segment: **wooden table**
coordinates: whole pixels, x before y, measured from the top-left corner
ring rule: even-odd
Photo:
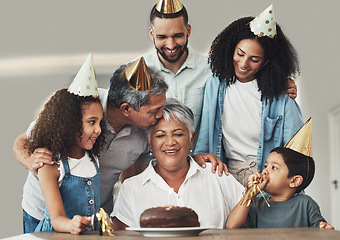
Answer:
[[[315,228],[271,228],[267,229],[237,229],[233,230],[217,229],[213,229],[204,231],[197,236],[185,237],[177,237],[176,240],[240,240],[244,239],[251,240],[301,240],[306,239],[311,240],[315,239],[319,240],[330,239],[340,239],[340,231]],[[105,240],[109,239],[116,240],[136,240],[141,238],[154,240],[161,239],[172,239],[170,238],[161,238],[157,237],[147,238],[138,233],[130,231],[116,231],[114,237],[103,236],[99,236],[97,232],[90,232],[80,235],[74,235],[62,233],[49,232],[45,232],[29,234],[24,234],[12,237],[7,239],[14,240],[20,239],[21,240]]]

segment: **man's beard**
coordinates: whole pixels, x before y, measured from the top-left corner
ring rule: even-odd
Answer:
[[[187,49],[188,42],[188,38],[186,42],[183,46],[177,45],[180,46],[179,49],[179,50],[178,54],[176,58],[170,58],[166,55],[164,50],[162,49],[157,48],[154,40],[154,45],[158,53],[162,56],[164,60],[170,63],[174,63],[178,61],[180,59]]]

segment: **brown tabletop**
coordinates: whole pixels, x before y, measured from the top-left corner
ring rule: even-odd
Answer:
[[[229,240],[239,240],[243,239],[256,240],[277,240],[275,239],[284,240],[299,240],[306,239],[311,240],[316,239],[320,240],[329,239],[340,239],[340,231],[315,228],[270,228],[266,229],[234,229],[236,230],[214,229],[208,230],[201,232],[198,236],[180,237],[176,237],[177,240],[220,240],[224,239]],[[114,237],[103,236],[99,236],[97,232],[90,232],[80,235],[74,235],[62,233],[48,232],[44,232],[29,234],[24,234],[8,238],[14,240],[18,239],[27,240],[102,240],[108,239],[127,240],[134,240],[142,238],[156,240],[165,238],[163,237],[144,237],[139,233],[132,231],[116,231]],[[170,236],[164,239],[173,239]]]

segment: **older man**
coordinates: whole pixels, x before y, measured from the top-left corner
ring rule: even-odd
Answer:
[[[148,164],[151,158],[145,137],[144,130],[156,123],[158,119],[162,117],[161,109],[164,104],[166,99],[165,94],[168,87],[161,76],[145,66],[144,76],[148,75],[149,89],[142,91],[133,89],[125,73],[131,64],[120,66],[110,80],[110,90],[99,89],[99,97],[104,110],[105,129],[102,130],[106,140],[106,144],[101,151],[99,160],[100,164],[101,190],[101,205],[107,212],[111,212],[113,207],[113,188],[118,179],[121,172],[135,162],[137,159]],[[38,169],[45,164],[53,164],[50,150],[43,148],[36,149],[33,153],[29,153],[25,148],[25,142],[35,122],[33,122],[27,132],[22,134],[15,140],[13,148],[17,160],[26,168],[30,170],[24,189],[22,205],[24,210],[24,229],[25,227],[25,221],[33,224],[23,231],[28,232],[34,231],[36,222],[37,224],[43,217],[45,209],[45,204],[41,193],[37,175]],[[132,78],[138,75],[136,71]]]
[[[146,165],[153,157],[149,152],[146,139],[145,130],[155,124],[163,116],[161,111],[166,99],[165,94],[168,88],[161,75],[146,66],[142,57],[140,59],[131,64],[123,65],[117,69],[110,80],[110,86],[109,90],[103,89],[98,90],[101,103],[103,107],[104,113],[105,128],[102,130],[105,137],[106,142],[100,153],[99,159],[100,165],[100,178],[101,182],[100,193],[101,205],[107,213],[111,213],[113,206],[113,189],[122,171],[126,169],[138,160]],[[38,169],[45,164],[53,164],[51,153],[48,149],[44,148],[36,149],[33,153],[29,153],[25,148],[25,142],[35,122],[33,122],[27,132],[20,135],[14,142],[13,150],[18,161],[26,168],[30,170],[24,189],[22,205],[24,212],[24,232],[26,233],[34,231],[35,227],[43,217],[45,209],[45,203],[40,188],[37,175]],[[212,155],[206,154],[206,159],[212,160],[214,172],[217,164],[218,164],[221,171],[227,167],[220,161],[210,157]],[[205,165],[201,156],[195,159],[201,165]]]
[[[188,48],[188,41],[191,34],[192,27],[188,22],[188,14],[184,5],[178,0],[160,0],[152,9],[149,16],[150,20],[149,35],[155,46],[155,50],[145,54],[143,56],[147,65],[154,68],[159,71],[164,78],[169,87],[166,94],[167,98],[174,98],[181,101],[193,111],[195,119],[195,129],[197,133],[201,117],[205,84],[212,73],[206,57],[196,53],[190,48]],[[289,80],[289,87],[287,91],[291,98],[296,98],[296,86],[293,80]]]

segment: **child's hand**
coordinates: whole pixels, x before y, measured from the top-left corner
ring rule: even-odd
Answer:
[[[72,234],[79,234],[85,231],[87,226],[91,226],[91,217],[85,217],[77,215],[75,215],[70,222],[69,231]]]
[[[319,226],[320,228],[331,229],[336,229],[328,223],[326,222],[320,222]]]
[[[263,189],[267,183],[267,179],[266,179],[264,174],[260,173],[256,172],[258,173],[253,174],[249,176],[248,181],[257,181],[259,187],[262,191]]]

